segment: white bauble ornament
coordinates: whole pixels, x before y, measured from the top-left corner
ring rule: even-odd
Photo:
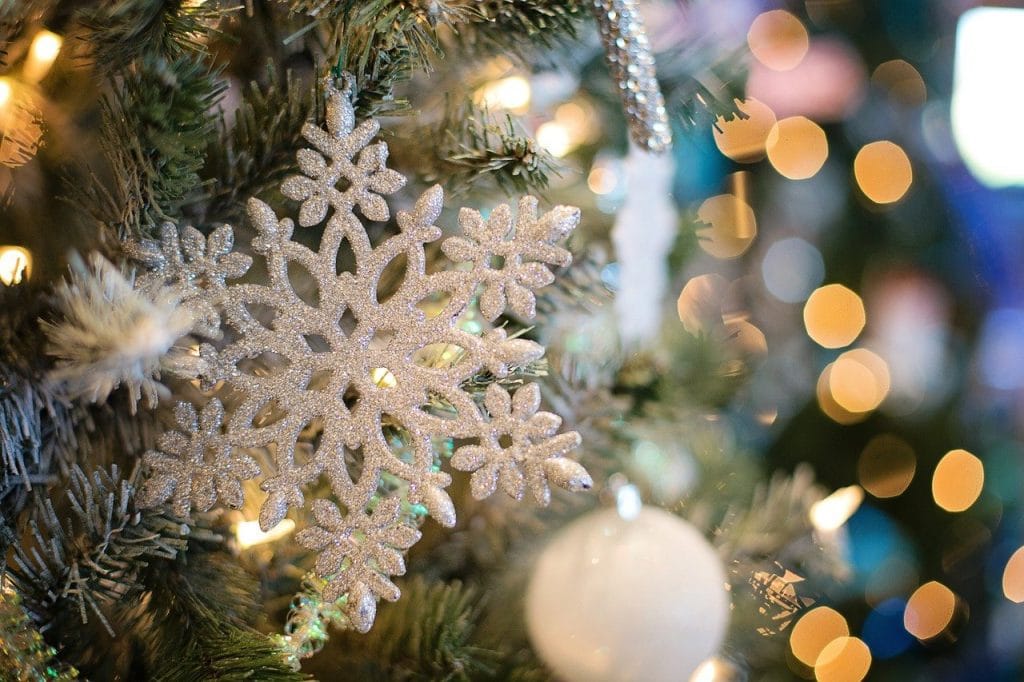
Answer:
[[[682,519],[659,508],[643,506],[628,520],[613,508],[590,513],[566,527],[543,550],[535,566],[526,594],[525,614],[529,637],[543,661],[567,682],[641,681],[646,682],[686,682],[699,665],[720,648],[728,622],[730,604],[722,562],[699,531]]]

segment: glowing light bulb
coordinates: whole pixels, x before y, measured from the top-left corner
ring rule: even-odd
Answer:
[[[812,505],[809,513],[812,524],[819,531],[834,531],[840,528],[856,511],[863,500],[864,494],[862,489],[856,485],[851,485],[837,490],[827,497]]]
[[[27,249],[17,246],[1,246],[0,251],[0,282],[8,286],[20,283],[31,275],[32,258],[31,254]]]
[[[295,529],[295,523],[290,519],[285,519],[266,532],[261,530],[258,521],[242,521],[235,525],[235,535],[240,549],[246,549],[253,546],[274,541],[287,535]]]
[[[379,388],[394,388],[397,384],[397,380],[393,374],[389,369],[382,367],[372,368],[370,372],[370,378]]]
[[[41,80],[49,71],[60,51],[63,42],[61,36],[46,30],[42,30],[34,36],[23,70],[22,76],[25,81],[35,83]]]
[[[953,136],[965,164],[976,179],[989,186],[1024,185],[1024,128],[1019,126],[1013,112],[1024,110],[1024,89],[1004,87],[1014,65],[1024,61],[1024,43],[1020,38],[1024,33],[1024,9],[1001,7],[979,7],[967,11],[961,17],[957,26],[953,92],[951,106]]]
[[[524,78],[520,76],[510,76],[486,84],[476,91],[476,100],[490,109],[502,109],[511,111],[515,113],[523,113],[528,109],[532,95],[530,83]]]
[[[564,157],[573,147],[571,136],[568,129],[561,123],[554,121],[549,121],[539,126],[536,133],[536,140],[539,145],[545,149],[555,157]]]

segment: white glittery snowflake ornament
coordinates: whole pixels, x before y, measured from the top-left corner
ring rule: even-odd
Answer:
[[[451,478],[440,466],[444,443],[456,444],[450,465],[473,473],[472,493],[482,499],[498,488],[520,499],[528,490],[540,504],[549,501],[549,483],[574,491],[592,486],[584,467],[565,456],[580,443],[576,432],[557,434],[561,418],[539,410],[539,387],[528,383],[511,395],[496,382],[489,387],[482,405],[463,387],[484,369],[498,377],[544,354],[534,341],[508,338],[501,328],[476,336],[457,324],[479,295],[480,312],[492,322],[507,309],[525,318],[534,315],[534,291],[554,281],[549,266],[568,266],[571,254],[557,244],[579,223],[578,209],[560,206],[538,216],[536,199],[522,198],[515,220],[508,206],[499,206],[487,217],[465,208],[458,217],[465,236],[446,239],[440,248],[459,267],[427,273],[424,245],[442,237],[434,223],[442,209],[442,190],[436,186],[424,192],[411,211],[396,214],[399,232],[372,246],[361,218],[384,221],[391,216],[383,196],[397,192],[406,179],[386,166],[387,144],[372,141],[380,126],[372,119],[358,124],[347,95],[328,85],[327,130],[307,123],[302,133],[314,148],[298,152],[300,174],[283,182],[281,193],[302,203],[297,223],[304,228],[327,221],[316,250],[291,238],[295,226],[258,199],[250,199],[247,212],[258,233],[251,246],[266,265],[266,281],[238,280],[250,270],[252,259],[232,251],[232,228],[223,226],[204,239],[196,230],[165,227],[160,244],[137,245],[134,252],[151,270],[137,280],[143,288],[171,288],[197,321],[192,333],[216,341],[200,345],[199,376],[208,386],[222,381],[236,397],[229,411],[215,398],[199,409],[183,402],[176,407],[177,430],[166,433],[145,459],[153,473],[142,492],[143,504],[156,505],[171,500],[178,513],[208,509],[218,501],[234,507],[242,503],[241,481],[259,476],[268,495],[260,510],[260,526],[267,531],[305,501],[304,494],[323,476],[333,490],[333,500],[317,499],[310,504],[317,526],[299,531],[297,541],[318,553],[317,573],[326,580],[325,599],[347,596],[345,610],[354,628],[365,632],[373,622],[378,598],[394,600],[400,595],[390,577],[404,573],[403,552],[420,538],[406,502],[421,506],[442,525],[454,525],[455,510],[446,490]],[[382,277],[395,263],[405,274],[387,296],[379,294]],[[266,447],[275,461],[271,471],[263,471],[245,450]],[[316,291],[299,295],[292,279],[294,271],[304,272]],[[345,268],[342,254],[350,251],[355,265]]]

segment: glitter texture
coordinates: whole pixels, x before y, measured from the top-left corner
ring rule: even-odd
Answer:
[[[671,132],[663,96],[656,77],[655,63],[643,21],[635,0],[592,0],[589,4],[599,27],[607,64],[618,89],[623,103],[633,141],[646,150],[660,153],[671,147]]]
[[[292,508],[305,505],[304,491],[324,475],[338,503],[315,499],[310,506],[318,525],[296,535],[301,545],[318,552],[317,573],[326,580],[326,598],[345,597],[345,613],[354,628],[365,632],[373,623],[378,598],[396,600],[400,593],[389,577],[405,573],[402,552],[419,539],[414,516],[403,512],[399,500],[421,506],[442,525],[454,525],[455,509],[445,489],[452,479],[440,467],[440,441],[460,440],[451,462],[455,468],[473,471],[472,492],[481,499],[498,487],[519,499],[528,487],[537,502],[547,503],[550,483],[575,491],[592,485],[583,467],[564,456],[580,442],[577,433],[556,434],[561,418],[539,410],[539,387],[528,383],[512,395],[492,385],[481,407],[462,386],[484,368],[497,376],[543,355],[543,347],[494,329],[480,336],[461,329],[457,323],[479,294],[481,312],[491,322],[508,309],[525,318],[534,315],[534,290],[554,281],[548,266],[568,266],[571,254],[556,244],[579,223],[578,209],[560,206],[538,216],[536,199],[522,198],[515,220],[508,206],[499,206],[487,217],[465,208],[458,217],[465,236],[446,239],[441,248],[459,267],[428,273],[424,245],[442,237],[435,224],[444,200],[439,186],[425,191],[411,211],[396,214],[399,232],[373,247],[356,209],[368,220],[388,220],[389,208],[383,197],[400,189],[406,179],[386,166],[387,144],[372,141],[380,126],[373,119],[357,124],[347,95],[328,85],[327,130],[307,123],[302,134],[314,146],[297,154],[302,174],[283,181],[282,194],[301,202],[298,223],[306,228],[327,220],[317,251],[291,238],[294,224],[257,199],[250,199],[247,212],[258,233],[251,247],[266,262],[267,282],[224,282],[245,275],[253,261],[231,251],[232,228],[218,227],[205,242],[195,230],[165,228],[161,243],[135,247],[151,271],[139,279],[140,286],[172,287],[200,321],[193,333],[222,343],[202,343],[196,365],[204,386],[222,383],[233,393],[230,411],[214,398],[199,410],[182,402],[176,409],[178,431],[168,432],[145,458],[153,472],[142,493],[142,504],[153,505],[172,499],[177,511],[206,510],[218,501],[235,507],[242,503],[241,481],[264,474],[260,527],[268,531]],[[243,450],[266,447],[274,455],[273,471],[263,472]],[[388,296],[379,293],[381,279],[393,264],[405,272]],[[339,251],[351,255],[355,266],[339,270]],[[294,282],[295,272],[314,285],[312,294]],[[405,482],[399,489],[381,484],[383,476]]]

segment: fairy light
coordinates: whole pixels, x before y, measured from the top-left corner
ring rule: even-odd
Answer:
[[[490,109],[501,109],[520,114],[525,112],[529,107],[532,95],[530,83],[524,78],[520,76],[511,76],[487,83],[477,90],[475,97],[476,101]]]
[[[956,449],[949,452],[940,460],[934,472],[932,482],[932,492],[936,505],[949,512],[963,512],[976,502],[982,491],[984,483],[984,465],[978,457],[963,449]]]
[[[790,648],[795,658],[808,667],[813,667],[822,651],[832,642],[849,635],[849,627],[845,618],[832,608],[825,606],[820,606],[807,611],[795,624],[790,635]]]
[[[557,121],[548,121],[539,126],[536,133],[536,140],[538,144],[554,156],[559,158],[565,156],[573,147],[572,138],[568,129],[565,125]]]
[[[31,273],[32,260],[31,253],[25,248],[18,246],[0,246],[0,282],[8,286],[20,283],[28,279]]]
[[[899,145],[887,140],[868,143],[857,153],[854,163],[854,175],[859,188],[868,199],[877,204],[889,204],[899,201],[908,191],[912,183],[913,176],[911,163],[906,153]]]
[[[827,159],[829,152],[826,134],[818,124],[803,116],[794,116],[777,121],[766,138],[766,152],[770,163],[782,176],[794,180],[808,179],[817,174]]]
[[[837,530],[849,520],[859,507],[863,500],[864,494],[863,489],[856,485],[851,485],[837,490],[827,497],[813,504],[810,509],[809,514],[812,525],[819,531],[828,532]]]
[[[803,313],[806,330],[811,339],[825,348],[840,348],[853,342],[860,334],[866,323],[866,312],[861,297],[848,288],[838,284],[831,284],[816,289],[806,301]]]
[[[60,52],[63,40],[60,36],[47,30],[41,30],[34,37],[23,69],[22,76],[25,81],[31,83],[36,83],[46,76]]]
[[[872,661],[872,656],[869,648],[865,642],[856,637],[849,636],[835,639],[823,648],[814,665],[814,674],[816,682],[860,682],[867,677]]]
[[[382,367],[372,368],[370,372],[370,378],[379,388],[394,388],[397,384],[397,380],[393,374],[389,369]]]
[[[257,545],[275,541],[284,537],[294,531],[295,523],[290,519],[285,519],[266,532],[261,529],[258,521],[242,521],[236,524],[234,531],[238,545],[243,550]]]
[[[912,635],[923,642],[937,638],[948,630],[957,611],[958,603],[956,595],[946,586],[933,580],[921,586],[909,597],[904,614],[904,627]]]
[[[639,491],[635,485],[627,484],[620,487],[615,494],[616,509],[620,517],[626,520],[631,520],[636,518],[639,514],[642,508],[642,502]]]

